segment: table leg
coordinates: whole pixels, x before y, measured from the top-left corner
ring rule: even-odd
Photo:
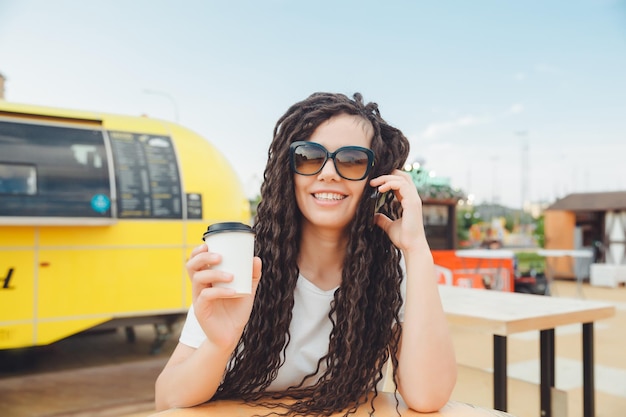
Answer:
[[[552,267],[549,261],[549,257],[545,257],[547,258],[544,258],[544,272],[546,280],[546,285],[544,293],[544,295],[549,296],[551,295],[551,290],[553,274],[552,273]]]
[[[576,281],[576,285],[578,297],[584,299],[585,297],[583,293],[582,285],[583,283],[583,279],[582,275],[578,274],[576,268],[575,257],[573,256],[569,256],[570,262],[570,270],[574,271]]]
[[[582,343],[583,353],[583,403],[584,417],[595,417],[595,400],[594,361],[594,335],[593,322],[588,323],[583,323],[583,338]]]
[[[548,329],[540,331],[540,397],[541,417],[552,417],[551,395],[551,391],[555,384],[555,333],[554,329]]]
[[[507,411],[507,337],[505,336],[494,335],[493,351],[494,364],[493,384],[494,386],[494,409],[502,411]]]

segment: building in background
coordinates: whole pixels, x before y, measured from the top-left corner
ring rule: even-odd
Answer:
[[[557,201],[545,210],[545,249],[586,249],[594,252],[591,260],[578,259],[574,261],[564,258],[554,260],[554,276],[560,278],[573,278],[577,277],[590,278],[592,269],[598,271],[607,268],[601,267],[591,268],[590,263],[604,265],[612,270],[618,267],[626,269],[626,191],[610,192],[580,193],[571,194]]]

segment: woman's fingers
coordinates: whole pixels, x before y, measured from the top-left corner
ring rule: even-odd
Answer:
[[[385,192],[391,190],[393,191],[397,199],[401,202],[408,197],[414,198],[419,201],[419,197],[415,186],[409,174],[399,170],[394,170],[393,173],[375,178],[370,181],[370,185],[377,188],[379,192]]]
[[[186,267],[188,271],[197,271],[209,268],[213,265],[219,264],[222,260],[221,254],[213,253],[206,251],[201,251],[192,256],[187,262]]]
[[[215,283],[213,273],[220,271],[206,270],[197,272],[194,278],[197,295],[194,299],[194,309],[199,322],[208,338],[218,344],[231,345],[231,342],[238,340],[245,325],[249,319],[255,295],[261,276],[262,263],[259,257],[254,257],[252,272],[252,293],[235,297],[235,290],[212,285]]]
[[[231,282],[234,278],[233,274],[225,271],[213,269],[211,267],[220,263],[222,259],[221,255],[200,250],[187,262],[187,270],[192,282],[192,292],[194,297],[202,295],[203,298],[210,299],[216,299],[224,297],[232,297],[235,291],[220,288],[220,291],[204,291],[207,289],[217,289],[213,284]],[[261,276],[262,264],[260,258],[254,256],[252,273],[253,285],[255,291]]]
[[[196,284],[204,286],[210,286],[215,283],[227,282],[231,282],[233,279],[233,274],[225,271],[215,270],[211,269],[208,269],[195,272],[192,277],[192,281]]]
[[[223,260],[220,254],[209,252],[206,245],[202,245],[193,250],[191,258],[187,261],[186,266],[187,272],[192,284],[192,298],[196,299],[205,288],[212,288],[214,283],[223,282],[230,282],[233,278],[230,273],[213,269],[211,267],[220,263]]]
[[[206,244],[203,244],[198,246],[193,249],[190,255],[190,258],[192,258],[196,255],[202,252],[207,252],[208,250],[208,248]]]
[[[235,294],[235,290],[231,288],[219,287],[205,287],[199,291],[198,295],[197,300],[202,300],[203,304],[208,305],[208,302],[217,300],[225,298],[231,298]]]
[[[401,249],[406,249],[413,246],[420,236],[424,235],[424,229],[422,215],[422,202],[411,176],[405,172],[396,169],[393,173],[375,178],[370,181],[370,185],[377,188],[379,192],[393,191],[396,198],[402,206],[402,215],[400,218],[393,220],[379,213],[375,216],[375,223],[385,231],[395,245]]]

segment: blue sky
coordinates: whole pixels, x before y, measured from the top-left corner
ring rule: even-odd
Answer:
[[[292,1],[38,0],[0,0],[0,72],[7,78],[5,96],[7,101],[134,115],[144,114],[180,123],[206,137],[230,160],[250,195],[256,194],[275,122],[290,105],[316,91],[361,92],[366,100],[378,102],[384,119],[400,128],[412,142],[411,160],[424,159],[427,168],[476,197],[476,202],[498,202],[518,208],[523,194],[533,201],[554,199],[573,192],[626,190],[626,6],[625,0],[523,1]]]

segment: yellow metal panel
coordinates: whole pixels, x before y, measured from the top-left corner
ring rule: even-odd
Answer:
[[[13,117],[51,122],[77,123],[78,124],[98,125],[101,123],[100,116],[96,113],[84,111],[40,106],[18,103],[11,103],[0,99],[0,111],[4,116]]]
[[[0,226],[0,250],[5,247],[13,247],[34,246],[35,242],[35,229],[32,227],[10,226],[12,227]]]
[[[102,126],[106,130],[129,132],[169,136],[169,132],[167,127],[162,121],[145,117],[135,117],[110,114],[102,115],[101,114],[103,122]]]
[[[107,315],[154,311],[183,307],[182,302],[184,271],[182,266],[184,255],[180,248],[146,247],[140,248],[118,249],[103,249],[41,250],[41,258],[49,260],[49,265],[40,269],[39,278],[38,314],[40,319],[78,317],[103,314]]]
[[[0,323],[0,349],[11,349],[32,346],[34,342],[33,323],[15,324],[12,325]]]
[[[182,230],[182,221],[162,220],[158,221],[150,220],[121,220],[116,225],[102,226],[80,226],[58,227],[42,227],[40,233],[40,243],[41,247],[60,246],[65,247],[72,246],[91,247],[95,246],[106,247],[130,247],[138,245],[180,245],[183,239]]]
[[[108,318],[88,318],[84,319],[73,319],[60,321],[40,322],[37,326],[37,334],[36,345],[46,345],[55,342],[64,338],[96,326],[108,320]]]
[[[34,293],[35,289],[34,280],[34,255],[32,250],[2,250],[0,253],[0,326],[3,322],[19,320],[32,319],[34,314]]]
[[[187,309],[192,303],[192,293],[191,284],[190,280],[184,280],[185,284],[183,287],[184,294],[184,298],[183,303],[184,301],[184,305]]]
[[[0,349],[5,349],[31,346],[34,341],[33,325],[34,315],[34,254],[33,249],[35,237],[34,228],[30,227],[0,227]]]
[[[186,240],[185,242],[188,247],[192,249],[197,246],[201,245],[203,242],[202,238],[204,233],[212,222],[204,220],[200,222],[188,222],[186,225]]]

